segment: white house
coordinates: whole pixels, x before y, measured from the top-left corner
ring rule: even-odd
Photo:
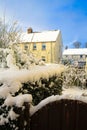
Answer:
[[[70,60],[76,62],[74,61],[79,62],[86,62],[87,54],[87,48],[77,48],[73,49],[65,49],[63,52],[62,58],[66,60]]]

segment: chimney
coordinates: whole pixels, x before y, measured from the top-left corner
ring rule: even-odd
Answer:
[[[32,28],[31,27],[27,29],[27,32],[28,34],[33,32]]]

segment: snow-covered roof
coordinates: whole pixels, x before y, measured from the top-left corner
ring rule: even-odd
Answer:
[[[87,48],[77,48],[79,49],[75,48],[77,49],[66,49],[63,51],[63,55],[87,55]]]
[[[20,40],[22,42],[43,42],[56,41],[57,38],[60,32],[60,30],[55,30],[53,31],[47,31],[39,32],[29,33],[29,35],[26,31],[26,33],[22,33]]]

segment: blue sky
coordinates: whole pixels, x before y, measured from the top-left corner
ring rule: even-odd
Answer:
[[[62,33],[63,42],[64,46],[69,45],[67,46],[72,47],[72,43],[75,41],[77,41],[81,42],[83,48],[85,42],[87,42],[87,1],[85,0],[0,0],[0,17],[3,17],[4,13],[7,21],[13,21],[17,20],[22,27],[25,32],[29,26],[33,28],[33,31],[38,31],[51,30],[55,30],[60,29]]]

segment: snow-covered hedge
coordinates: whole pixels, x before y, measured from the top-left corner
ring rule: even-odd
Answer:
[[[21,93],[24,94],[30,94],[28,93],[32,94],[33,100],[33,105],[36,105],[37,104],[42,100],[52,95],[54,95],[61,94],[62,90],[62,85],[63,81],[61,76],[56,76],[58,75],[53,76],[48,78],[50,79],[42,78],[38,81],[32,82],[27,82],[22,84],[23,86],[19,91],[14,94],[17,95]]]
[[[31,69],[33,70],[14,70],[16,71],[12,70],[2,71],[1,74],[2,75],[0,81],[1,79],[1,88],[5,88],[4,95],[2,96],[6,97],[10,94],[15,96],[21,94],[32,94],[33,98],[33,102],[34,104],[38,104],[41,100],[47,97],[52,95],[61,94],[62,88],[62,76],[61,74],[64,70],[64,66],[60,65],[62,66],[55,64],[56,65],[52,64],[53,65],[40,66],[33,68]],[[2,94],[1,92],[0,94]],[[11,75],[8,75],[9,74]]]
[[[19,95],[15,97],[11,96],[11,95],[6,98],[7,99],[0,98],[0,130],[18,130],[22,129],[20,130],[26,129],[27,126],[29,126],[29,107],[26,105],[30,102],[31,104],[32,100],[32,96],[28,94],[28,95],[26,94],[24,95]],[[26,118],[25,114],[26,114],[28,118]],[[27,109],[28,107],[28,111]]]
[[[75,86],[83,88],[87,88],[87,75],[85,69],[81,69],[70,66],[69,65],[63,75],[64,79],[64,82],[63,83],[65,87],[70,87]]]
[[[24,102],[28,102],[29,104],[32,100],[32,96],[33,98],[33,103],[34,105],[38,103],[43,99],[47,97],[52,95],[61,94],[62,88],[62,79],[61,75],[64,70],[64,66],[55,64],[54,66],[53,64],[51,65],[39,66],[35,67],[30,70],[14,70],[10,69],[6,70],[1,70],[0,73],[0,129],[4,130],[5,128],[8,130],[17,130],[18,128],[18,119],[20,115],[21,114],[16,112],[20,110],[18,109],[24,110]],[[26,125],[26,122],[25,123]]]

